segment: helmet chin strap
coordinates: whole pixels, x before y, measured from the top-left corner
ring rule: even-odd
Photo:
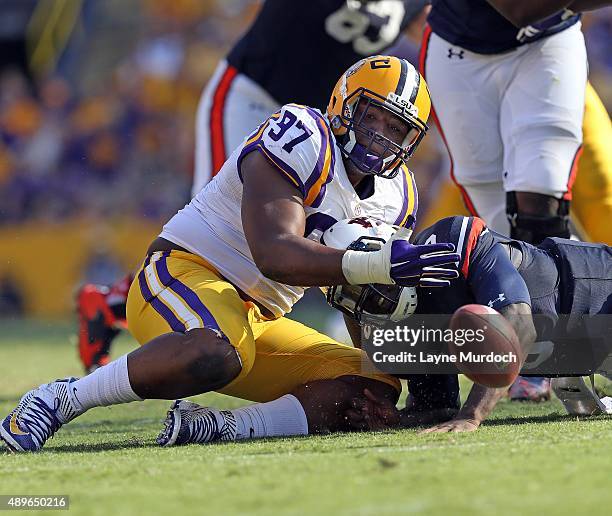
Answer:
[[[357,143],[356,143],[348,157],[354,164],[364,172],[369,173],[379,173],[383,170],[384,164],[383,160],[379,156],[367,152],[365,147]]]

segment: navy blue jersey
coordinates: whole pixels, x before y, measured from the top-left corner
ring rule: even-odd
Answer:
[[[458,266],[460,274],[459,278],[452,281],[450,287],[440,288],[419,288],[417,314],[452,314],[461,306],[472,303],[487,305],[497,310],[512,303],[526,303],[531,305],[531,297],[527,285],[510,260],[508,254],[499,241],[499,235],[489,230],[480,218],[456,216],[443,219],[418,234],[413,241],[417,244],[449,242],[454,244],[462,258]]]
[[[481,219],[473,217],[454,216],[443,219],[418,234],[413,241],[418,244],[441,242],[452,242],[462,257],[459,265],[460,277],[445,288],[419,289],[418,314],[451,314],[464,304],[475,303],[487,305],[497,310],[513,303],[523,302],[530,305],[533,314],[544,315],[554,318],[560,314],[589,315],[611,313],[612,295],[612,248],[603,244],[592,244],[557,238],[547,238],[538,246],[508,238],[488,229]],[[522,258],[516,268],[511,261],[506,245],[519,249]]]
[[[547,238],[537,246],[508,238],[489,230],[480,218],[455,216],[443,219],[418,234],[413,241],[418,244],[441,242],[453,242],[462,259],[459,264],[460,278],[451,282],[451,286],[437,289],[418,289],[417,314],[451,314],[461,306],[471,303],[485,304],[498,310],[511,303],[524,302],[530,304],[536,328],[538,342],[553,344],[550,355],[544,350],[535,351],[533,365],[523,368],[523,374],[548,375],[552,369],[561,374],[592,374],[610,351],[610,342],[600,337],[610,333],[606,328],[610,325],[608,318],[598,320],[605,326],[589,328],[584,326],[583,315],[612,314],[612,248],[603,244],[591,244],[558,238]],[[416,406],[423,410],[458,406],[459,384],[455,375],[407,375],[408,385]],[[519,250],[520,263],[514,266],[508,251],[512,248]],[[545,357],[540,362],[537,353]]]
[[[524,44],[532,42],[559,32],[571,26],[580,19],[580,15],[567,10],[563,10],[537,23],[521,28],[516,27],[496,10],[485,0],[432,0],[432,9],[428,18],[428,22],[434,32],[445,40],[453,44],[477,53],[490,54],[505,52]]]
[[[307,1],[267,0],[263,5],[254,23],[226,57],[230,65],[259,84],[281,105],[295,102],[322,109],[327,106],[332,89],[342,73],[350,66],[363,57],[381,53],[395,42],[408,24],[430,0],[394,0],[361,2],[341,0],[311,0]]]

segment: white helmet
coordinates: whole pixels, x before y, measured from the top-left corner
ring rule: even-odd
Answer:
[[[369,285],[338,285],[327,288],[326,300],[330,305],[360,322],[398,322],[413,314],[417,305],[417,295],[415,287],[404,287],[397,285],[367,284]],[[320,241],[325,245],[338,249],[348,249],[360,251],[378,251],[398,228],[365,216],[351,219],[340,220],[323,233]]]

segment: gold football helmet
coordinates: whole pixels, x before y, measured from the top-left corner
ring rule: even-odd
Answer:
[[[363,59],[352,66],[341,76],[334,89],[327,108],[327,115],[344,157],[350,159],[361,171],[389,178],[395,177],[401,166],[411,157],[428,129],[427,122],[431,108],[431,101],[426,82],[416,69],[406,60],[391,56],[378,55]],[[362,124],[371,105],[380,107],[389,111],[407,124],[409,129],[401,144],[396,143],[378,132],[369,130]],[[357,133],[368,143],[364,145],[357,142]]]

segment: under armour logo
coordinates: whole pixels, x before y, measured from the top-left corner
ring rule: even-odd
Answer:
[[[501,302],[505,300],[506,300],[505,295],[504,293],[499,293],[497,298],[495,298],[489,301],[488,304],[489,307],[492,308],[495,302]]]
[[[448,58],[451,59],[454,57],[458,57],[459,59],[463,59],[464,57],[464,50],[460,50],[459,52],[455,52],[454,53],[453,48],[449,47],[448,50]]]

